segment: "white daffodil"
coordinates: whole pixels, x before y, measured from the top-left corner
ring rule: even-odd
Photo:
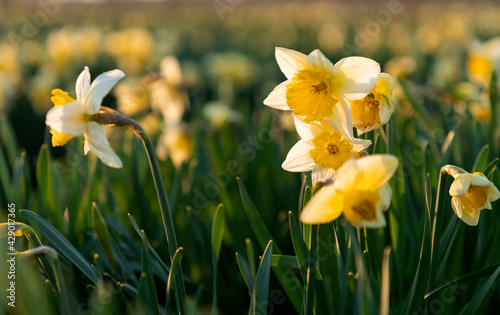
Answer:
[[[488,87],[493,69],[497,72],[500,70],[500,37],[495,37],[484,43],[474,42],[470,45],[469,54],[467,61],[467,67],[469,78],[472,82],[484,87]]]
[[[458,167],[450,165],[447,165],[442,168],[445,172],[454,177],[454,180],[450,188],[449,192],[452,197],[452,207],[457,216],[468,225],[472,226],[476,226],[478,223],[481,210],[486,209],[492,210],[491,202],[500,199],[500,193],[493,183],[486,178],[482,173],[476,172],[471,174]]]
[[[336,219],[342,214],[354,226],[372,228],[384,227],[386,223],[383,212],[389,208],[392,195],[392,191],[388,182],[397,169],[399,161],[394,155],[377,154],[348,161],[339,172],[333,184],[325,186],[318,191],[307,204],[300,216],[303,223],[316,224],[328,223]]]
[[[88,67],[87,66],[76,81],[76,91],[77,99],[75,100],[66,92],[59,89],[53,89],[51,99],[54,104],[53,108],[49,110],[46,116],[46,125],[50,127],[52,136],[52,146],[64,146],[68,141],[76,136],[84,135],[85,139],[84,151],[86,155],[91,150],[96,154],[103,163],[111,167],[118,168],[122,168],[122,162],[114,152],[110,146],[105,134],[103,127],[95,120],[95,115],[99,110],[103,99],[120,79],[125,75],[122,71],[117,69],[106,72],[100,75],[90,84],[91,79]]]
[[[353,126],[357,128],[358,131],[358,135],[376,129],[380,127],[388,122],[394,110],[394,105],[391,103],[392,99],[392,93],[395,81],[393,77],[386,73],[380,73],[378,81],[372,91],[362,99],[353,101],[350,102],[353,116]]]
[[[295,125],[296,129],[301,139],[297,144],[292,147],[282,165],[283,169],[293,172],[301,172],[312,171],[312,178],[313,184],[321,180],[332,179],[345,162],[353,158],[359,158],[361,152],[371,144],[370,141],[353,138],[353,142],[346,139],[341,132],[325,120],[320,123],[307,123],[294,115]]]
[[[265,105],[281,110],[292,110],[293,114],[302,118],[307,122],[320,121],[329,118],[332,124],[336,125],[348,139],[352,142],[352,116],[349,101],[362,99],[374,88],[380,73],[380,65],[371,59],[362,57],[350,57],[342,59],[334,65],[322,54],[320,50],[315,50],[308,55],[296,51],[283,48],[276,48],[276,60],[281,70],[285,75],[287,80],[278,85],[264,101]]]

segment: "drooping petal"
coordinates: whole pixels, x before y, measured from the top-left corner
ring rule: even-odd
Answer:
[[[110,146],[105,134],[105,132],[102,126],[96,122],[91,121],[87,125],[87,129],[84,135],[85,139],[86,154],[89,148],[105,165],[115,168],[122,168],[122,163],[120,159],[112,149]]]
[[[277,47],[275,51],[275,56],[278,64],[281,70],[285,75],[288,79],[292,79],[295,73],[302,69],[304,69],[307,65],[306,55],[302,53],[289,49]]]
[[[478,186],[489,186],[493,184],[487,179],[487,177],[482,174],[478,172],[476,172],[470,175],[471,180],[471,184]]]
[[[322,189],[317,192],[307,204],[300,215],[300,220],[305,223],[310,224],[319,224],[331,222],[339,217],[343,211],[343,194],[337,190],[331,185],[322,188]]]
[[[307,142],[311,140],[323,131],[321,127],[317,124],[313,123],[307,123],[300,118],[295,115],[294,116],[294,121],[296,130],[299,135],[301,139]]]
[[[341,60],[334,65],[336,73],[333,81],[333,86],[335,86],[337,93],[343,93],[348,100],[357,100],[364,97],[374,88],[380,73],[380,66],[378,63],[371,59],[363,57],[349,57]]]
[[[498,188],[496,186],[492,185],[489,187],[489,191],[488,193],[489,197],[489,201],[491,201],[492,202],[497,200],[500,199],[500,192]]]
[[[480,214],[480,210],[474,209],[462,209],[462,215],[460,219],[465,223],[470,226],[477,226],[477,225],[479,221]]]
[[[265,106],[266,105],[272,108],[280,110],[290,110],[290,109],[287,104],[286,97],[286,86],[291,83],[291,79],[283,82],[274,88],[273,90],[263,102]]]
[[[81,103],[77,101],[72,102],[62,106],[58,106],[54,107],[48,111],[45,122],[47,126],[56,131],[60,133],[64,133],[68,135],[77,136],[82,135],[85,131],[85,108]]]
[[[83,104],[85,104],[85,99],[89,91],[90,87],[91,76],[90,75],[89,68],[85,65],[84,69],[79,76],[76,82],[76,90],[77,100],[81,102]]]
[[[363,174],[362,179],[353,184],[358,189],[364,191],[375,191],[379,189],[387,183],[397,170],[399,163],[398,159],[395,156],[386,154],[375,154],[377,155],[366,156],[355,161],[358,168],[359,172]]]
[[[471,183],[471,174],[467,173],[465,173],[457,176],[451,185],[450,188],[449,192],[451,196],[463,196],[467,191],[468,190]]]
[[[87,114],[92,115],[97,113],[101,105],[103,99],[120,79],[126,75],[120,70],[116,69],[111,71],[106,72],[98,76],[92,83],[85,99],[86,110]]]
[[[462,207],[460,199],[457,197],[452,197],[451,203],[452,205],[452,207],[458,218],[462,219]]]
[[[287,156],[285,161],[283,162],[282,167],[284,169],[291,172],[304,172],[312,170],[315,164],[313,160],[310,155],[310,151],[313,147],[308,144],[304,141],[300,140],[292,147]]]
[[[309,64],[323,71],[328,71],[333,73],[331,74],[335,74],[335,70],[333,65],[324,55],[319,49],[316,49],[307,56],[306,58]]]
[[[333,109],[333,113],[329,120],[333,127],[341,132],[345,138],[355,145],[356,145],[355,150],[359,150],[367,148],[372,144],[371,140],[367,140],[354,138],[352,126],[352,113],[348,101],[342,95],[338,95],[340,101],[335,105]]]

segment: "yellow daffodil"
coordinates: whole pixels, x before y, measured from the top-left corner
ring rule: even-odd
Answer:
[[[320,180],[328,178],[332,179],[345,162],[353,158],[359,158],[361,152],[371,144],[371,141],[355,139],[351,141],[344,137],[340,130],[336,129],[326,120],[319,123],[307,123],[294,115],[296,129],[301,139],[297,144],[292,147],[282,165],[283,169],[293,172],[301,172],[312,171],[312,176],[313,184]]]
[[[308,55],[296,51],[283,48],[276,48],[276,59],[281,70],[288,79],[278,85],[264,101],[265,105],[281,110],[291,110],[296,115],[308,122],[320,121],[329,118],[332,124],[340,128],[345,137],[352,133],[352,116],[349,101],[362,99],[372,91],[380,74],[380,64],[370,59],[362,57],[350,57],[342,59],[334,65],[322,54],[320,50],[315,50]]]
[[[52,136],[52,146],[63,146],[70,140],[76,136],[84,135],[85,139],[84,151],[86,155],[91,150],[98,156],[103,163],[111,167],[119,168],[122,167],[122,162],[111,148],[107,139],[103,128],[99,123],[95,121],[95,115],[100,109],[103,98],[108,94],[111,89],[124,75],[122,71],[117,69],[100,74],[90,85],[91,77],[87,66],[79,76],[76,83],[76,90],[77,100],[70,97],[68,93],[59,89],[53,89],[51,99],[55,106],[47,112],[46,119],[46,124],[50,127]]]
[[[159,138],[156,151],[158,156],[161,160],[166,160],[169,155],[175,167],[181,167],[182,163],[186,161],[191,157],[192,153],[192,142],[187,125],[178,125],[180,126],[171,127],[167,126]]]
[[[500,199],[500,193],[493,183],[486,178],[482,173],[476,172],[471,174],[458,167],[450,165],[447,165],[442,168],[445,172],[454,177],[454,180],[450,188],[449,192],[452,197],[452,207],[457,216],[468,225],[472,226],[476,226],[478,223],[481,210],[486,209],[492,210],[491,202]]]
[[[300,216],[301,221],[310,224],[319,224],[331,222],[336,219],[342,214],[353,226],[373,228],[385,227],[386,223],[383,212],[389,208],[392,192],[388,182],[398,168],[398,160],[395,156],[382,154],[361,157],[356,160],[349,160],[339,172],[333,184],[325,186],[318,191],[307,204]]]
[[[493,70],[500,70],[500,37],[496,37],[482,44],[476,42],[471,45],[470,52],[467,61],[467,66],[469,77],[471,81],[482,86],[488,86],[491,76]]]
[[[392,93],[395,81],[393,77],[386,73],[381,73],[375,86],[371,92],[362,99],[353,101],[350,102],[353,116],[353,126],[357,128],[358,132],[358,135],[376,129],[380,127],[388,122],[394,110],[394,105],[391,103],[392,99]]]

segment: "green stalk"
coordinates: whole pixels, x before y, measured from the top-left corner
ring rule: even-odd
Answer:
[[[435,212],[433,220],[433,225],[431,247],[431,269],[430,276],[428,284],[429,285],[428,289],[430,288],[434,289],[436,285],[438,278],[437,280],[439,266],[440,244],[440,240],[443,221],[444,204],[446,195],[445,191],[447,182],[446,172],[441,169],[440,173],[437,193],[436,198]]]
[[[317,246],[317,241],[318,225],[310,225],[309,233],[309,256],[307,260],[307,273],[306,286],[305,297],[304,310],[306,315],[313,314],[314,304],[315,285],[316,275],[316,268]]]
[[[169,250],[170,262],[173,263],[175,254],[178,248],[173,221],[166,194],[159,165],[155,153],[152,141],[149,136],[141,126],[137,122],[122,114],[108,107],[101,106],[100,110],[96,115],[96,121],[102,124],[115,125],[128,128],[134,131],[135,134],[141,138],[147,154],[159,202]],[[185,309],[184,304],[186,295],[181,264],[179,264],[174,284],[176,292],[176,303],[180,314],[184,314]]]

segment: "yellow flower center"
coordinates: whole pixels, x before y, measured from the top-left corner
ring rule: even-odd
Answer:
[[[353,145],[347,140],[342,138],[341,133],[337,132],[330,127],[332,130],[321,133],[312,140],[314,148],[310,150],[310,154],[316,164],[321,167],[334,169],[335,170],[339,169],[345,162],[351,158],[351,156]]]
[[[354,124],[354,127],[359,127],[364,128],[378,124],[381,122],[380,115],[380,105],[382,100],[382,96],[378,93],[374,93],[372,92],[364,98],[360,100],[352,101],[351,104],[352,113],[353,117],[353,121],[357,121],[359,123]]]
[[[58,89],[52,90],[52,95],[51,100],[55,106],[59,106],[67,104],[72,102],[75,100],[69,96],[68,92]],[[68,141],[75,137],[74,136],[63,133],[58,132],[54,130],[49,130],[52,135],[52,145],[53,147],[66,145]]]
[[[493,68],[491,62],[486,58],[480,55],[473,55],[468,58],[467,63],[469,74],[473,79],[478,79],[482,81],[489,82]]]
[[[295,115],[302,116],[308,122],[315,121],[319,121],[330,116],[333,108],[337,101],[333,96],[331,92],[331,82],[334,76],[330,73],[316,68],[307,68],[297,72],[293,78],[291,83],[286,86],[286,97],[288,105]]]
[[[378,192],[366,191],[351,191],[344,195],[344,203],[343,212],[344,216],[352,225],[356,225],[358,222],[367,221],[372,221],[376,216],[376,207],[377,203],[380,199],[380,196]]]
[[[470,213],[484,206],[487,201],[487,198],[489,190],[489,186],[478,186],[471,184],[465,194],[459,198],[461,202],[462,210]]]

